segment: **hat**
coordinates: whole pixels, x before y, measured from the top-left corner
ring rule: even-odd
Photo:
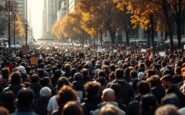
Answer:
[[[53,95],[51,93],[51,89],[48,87],[44,87],[42,88],[41,88],[40,92],[40,96],[44,96],[45,97]]]

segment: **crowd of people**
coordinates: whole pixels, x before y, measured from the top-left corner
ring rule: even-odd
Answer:
[[[185,56],[183,50],[177,50],[173,51],[167,50],[158,51],[150,49],[131,49],[123,47],[105,48],[100,47],[96,48],[66,47],[61,48],[57,47],[40,47],[29,50],[17,49],[1,49],[0,58],[0,115],[71,115],[149,115],[185,115],[185,84],[184,80],[185,74]]]

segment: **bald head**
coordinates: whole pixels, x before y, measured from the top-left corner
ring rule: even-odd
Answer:
[[[105,101],[115,101],[115,94],[114,90],[110,88],[107,88],[103,90],[102,95],[102,100]]]

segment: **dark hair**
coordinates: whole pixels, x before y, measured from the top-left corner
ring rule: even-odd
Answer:
[[[17,96],[18,100],[17,104],[18,102],[18,107],[21,108],[27,107],[31,107],[33,103],[34,98],[34,94],[32,90],[30,89],[24,88],[19,90]]]
[[[60,109],[63,109],[63,107],[67,102],[72,101],[77,101],[77,98],[75,90],[71,87],[69,86],[64,86],[58,91],[57,95],[56,99],[57,97],[57,102],[60,107]]]
[[[143,95],[150,93],[150,88],[149,84],[145,81],[139,81],[137,85],[137,88],[140,94]]]
[[[175,105],[175,106],[179,107],[180,104],[179,101],[178,97],[173,93],[169,93],[171,94],[166,94],[162,100],[162,104],[164,105],[169,104]]]
[[[40,80],[38,75],[37,74],[33,74],[30,79],[31,79],[31,83],[38,83],[39,81]]]
[[[2,76],[4,79],[8,79],[8,77],[10,73],[10,71],[8,67],[4,67],[1,72],[2,72]]]
[[[57,90],[61,90],[59,89],[61,88],[65,85],[73,86],[72,85],[70,82],[66,77],[63,76],[59,78],[57,82]]]
[[[130,68],[126,68],[124,72],[124,77],[127,81],[128,83],[130,80],[130,73],[131,69]]]
[[[173,83],[173,77],[170,75],[168,74],[164,76],[159,80],[164,81],[168,81]]]
[[[152,77],[150,76],[155,75],[155,71],[154,71],[151,69],[147,70],[147,72],[148,76],[146,77]]]
[[[161,66],[164,67],[168,64],[164,61],[162,61]]]
[[[76,104],[78,103],[74,101],[70,101],[66,103],[63,108],[62,113],[61,115],[83,115],[83,111],[81,106],[78,104]]]
[[[181,69],[182,68],[178,67],[175,69],[175,73],[181,75]]]
[[[115,78],[115,72],[111,71],[113,72],[109,73],[109,81],[113,81]]]
[[[161,82],[159,77],[153,76],[152,76],[146,80],[150,85],[151,87],[152,89],[152,87],[161,86]]]
[[[114,64],[111,64],[110,66],[110,70],[113,71],[115,71],[116,68]]]
[[[40,83],[42,87],[47,86],[48,86],[50,82],[51,82],[49,77],[44,77],[40,79]]]
[[[131,79],[139,77],[138,76],[137,71],[133,70],[130,72],[130,77]]]
[[[14,112],[15,110],[15,102],[14,104],[15,100],[15,96],[14,93],[10,90],[6,91],[2,94],[2,96],[1,100],[4,107],[8,109],[10,113]]]
[[[21,82],[21,73],[19,72],[13,72],[9,77],[11,85],[12,84],[20,84]]]
[[[131,101],[128,105],[126,111],[126,115],[140,115],[139,111],[140,112],[139,110],[141,108],[139,106],[139,102],[137,101]]]
[[[119,68],[117,69],[116,69],[115,73],[115,77],[118,79],[122,79],[124,74],[124,73],[123,69]]]
[[[91,82],[87,82],[85,85],[85,93],[87,97],[87,98],[97,96],[99,94],[100,88],[100,83],[96,82],[97,81],[93,81]]]
[[[158,105],[157,102],[156,98],[151,94],[147,94],[143,96],[142,95],[141,101],[142,115],[150,115],[148,114],[153,115],[154,115],[154,113]]]

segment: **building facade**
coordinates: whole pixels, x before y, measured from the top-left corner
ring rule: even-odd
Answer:
[[[53,25],[57,20],[57,12],[60,8],[60,4],[61,4],[63,0],[44,0],[44,4],[43,17],[43,35],[46,36],[53,37],[51,33],[51,30]]]
[[[27,13],[27,9],[26,11],[27,4],[27,0],[16,0],[17,9],[19,13],[19,14],[23,20],[26,19],[27,15],[26,17]]]

